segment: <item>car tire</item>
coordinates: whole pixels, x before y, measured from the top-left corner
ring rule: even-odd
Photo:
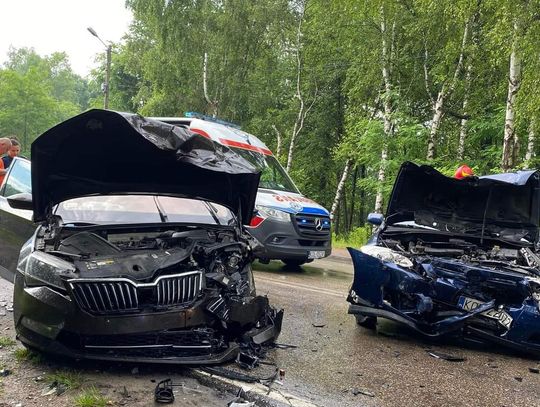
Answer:
[[[367,329],[375,330],[376,328],[377,322],[377,318],[378,317],[358,315],[359,314],[355,315],[356,321],[357,324]]]
[[[282,262],[287,266],[291,268],[295,268],[299,267],[304,264],[310,261],[307,260],[309,259],[300,259],[302,260],[296,259],[283,259]]]

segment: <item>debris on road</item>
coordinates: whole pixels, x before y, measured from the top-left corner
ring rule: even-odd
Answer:
[[[320,324],[312,323],[312,326],[316,328],[322,328],[326,326],[326,324]]]
[[[465,357],[448,354],[440,352],[427,350],[428,354],[433,357],[437,359],[441,359],[446,360],[452,362],[462,362],[467,360],[467,358]]]
[[[538,368],[533,368],[529,367],[529,372],[537,374],[540,374],[540,369]]]
[[[13,373],[12,372],[12,371],[8,369],[1,369],[0,372],[0,377],[5,377]]]
[[[350,391],[355,395],[361,394],[370,397],[375,397],[375,394],[367,390],[355,388]]]

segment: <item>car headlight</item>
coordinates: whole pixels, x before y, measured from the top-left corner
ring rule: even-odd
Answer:
[[[49,285],[63,290],[65,289],[63,281],[59,275],[76,271],[74,265],[66,261],[39,251],[34,251],[28,258],[26,262],[25,273],[26,284],[30,286]]]
[[[275,219],[276,220],[286,222],[290,222],[291,218],[289,213],[281,210],[265,206],[256,205],[256,209],[262,216]]]
[[[385,247],[370,245],[362,246],[360,250],[363,253],[376,258],[384,262],[394,263],[400,266],[405,268],[409,268],[413,266],[413,262],[405,256],[397,252]]]

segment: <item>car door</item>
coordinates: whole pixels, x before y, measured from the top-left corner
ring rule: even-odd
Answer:
[[[3,183],[0,187],[0,276],[11,281],[13,280],[16,264],[22,245],[31,237],[35,230],[35,226],[32,221],[32,210],[27,210],[15,209],[10,206],[7,200],[9,196],[20,193],[31,193],[31,182],[30,161],[23,159],[15,159],[11,164]]]

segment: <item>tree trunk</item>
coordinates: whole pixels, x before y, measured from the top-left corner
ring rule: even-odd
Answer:
[[[278,161],[280,160],[282,147],[282,136],[280,132],[274,124],[273,123],[272,127],[276,134],[277,140],[276,153],[276,157]]]
[[[333,219],[340,202],[345,184],[352,164],[352,159],[347,159],[342,175],[337,187],[335,196],[334,201],[331,208],[330,215],[331,219]]]
[[[297,98],[299,102],[299,108],[297,116],[291,136],[287,160],[286,170],[289,172],[292,166],[293,159],[293,155],[297,137],[303,128],[305,119],[315,102],[317,97],[317,90],[316,90],[310,105],[306,107],[306,105],[302,91],[301,85],[302,63],[300,52],[302,43],[301,44],[302,34],[302,26],[306,4],[305,1],[302,5],[302,14],[300,15],[297,29],[296,44],[296,65],[297,70],[296,81],[296,91],[295,98]]]
[[[534,157],[535,155],[535,149],[536,127],[536,122],[534,118],[532,118],[530,124],[529,123],[528,136],[527,151],[525,156],[525,160],[528,166],[530,167],[531,161]]]
[[[349,220],[348,224],[350,229],[354,228],[353,227],[354,217],[354,212],[356,200],[357,181],[358,173],[358,166],[355,166],[354,174],[352,180],[352,189],[351,198],[350,211]]]
[[[458,146],[457,157],[459,161],[462,161],[464,157],[465,147],[465,143],[467,138],[468,132],[468,119],[467,119],[470,90],[471,83],[472,65],[469,63],[467,67],[465,82],[465,91],[462,104],[462,113],[463,117],[460,124],[460,132]]]
[[[381,161],[380,165],[377,179],[378,183],[378,188],[376,196],[374,212],[378,213],[382,213],[383,203],[383,186],[385,179],[386,165],[388,157],[387,145],[384,143],[381,153]]]
[[[443,108],[445,97],[445,88],[444,84],[442,90],[438,93],[437,98],[433,106],[433,116],[431,121],[430,132],[428,143],[427,152],[427,160],[433,160],[435,156],[436,140],[437,135],[440,124],[444,115]]]
[[[218,100],[212,100],[209,95],[208,90],[208,86],[207,82],[208,76],[208,55],[205,51],[203,62],[203,91],[205,99],[207,102],[211,111],[212,117],[217,117],[218,111]]]
[[[391,87],[390,68],[391,64],[388,57],[388,46],[386,38],[386,24],[383,5],[380,9],[381,17],[380,27],[381,31],[382,63],[381,69],[385,87],[383,120],[384,124],[384,139],[382,143],[381,158],[377,180],[378,184],[374,211],[377,213],[382,213],[383,199],[383,190],[386,172],[386,167],[388,156],[388,143],[394,132],[394,126],[392,120],[392,114],[393,112],[391,96],[392,86]]]
[[[427,149],[427,160],[432,161],[435,157],[438,131],[444,114],[444,104],[447,97],[453,93],[460,73],[462,69],[465,52],[465,48],[468,40],[469,28],[471,21],[470,18],[465,24],[458,61],[455,68],[453,76],[448,86],[445,82],[439,91],[436,100],[432,103],[433,115],[430,128],[430,132]],[[427,74],[424,72],[426,86],[428,86]]]
[[[520,72],[521,73],[520,59],[516,52],[517,44],[517,36],[518,26],[516,21],[514,24],[514,36],[510,58],[508,82],[508,90],[506,104],[505,124],[504,128],[503,149],[501,165],[503,171],[507,171],[513,168],[515,164],[515,149],[517,146],[517,135],[515,131],[515,105],[516,97],[521,84]]]

